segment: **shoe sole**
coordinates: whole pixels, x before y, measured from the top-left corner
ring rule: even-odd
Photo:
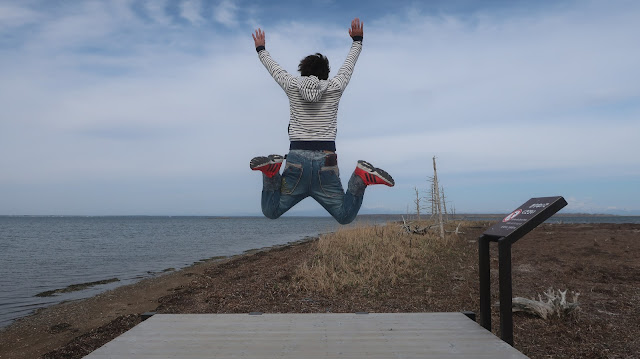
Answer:
[[[258,170],[261,167],[274,164],[282,163],[284,158],[282,156],[278,155],[269,155],[268,157],[262,156],[254,157],[250,162],[250,169],[254,170]]]
[[[360,160],[356,166],[370,174],[380,178],[388,184],[392,188],[395,184],[395,182],[391,176],[385,171],[379,168],[375,167],[366,161]]]

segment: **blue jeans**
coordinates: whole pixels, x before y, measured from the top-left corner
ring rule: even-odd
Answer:
[[[338,166],[325,166],[325,157],[329,154],[322,151],[298,150],[291,150],[288,154],[282,175],[278,174],[270,178],[263,175],[262,208],[263,213],[267,218],[275,219],[279,217],[303,199],[310,196],[326,209],[340,224],[348,224],[354,220],[362,204],[364,193],[366,186],[360,177],[353,173],[349,181],[347,192],[344,192],[339,176]]]

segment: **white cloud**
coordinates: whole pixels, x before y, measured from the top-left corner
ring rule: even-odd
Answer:
[[[171,25],[171,19],[168,15],[166,10],[167,2],[163,0],[147,0],[144,4],[146,10],[149,17],[159,24],[166,26]]]
[[[365,148],[368,155],[391,165],[397,170],[409,173],[413,170],[406,163],[415,163],[435,155],[447,160],[450,173],[470,173],[486,171],[540,171],[589,168],[595,170],[618,168],[617,174],[640,175],[636,153],[640,153],[640,145],[634,139],[640,131],[640,123],[619,124],[614,128],[588,122],[580,126],[557,124],[515,124],[504,127],[472,127],[425,132],[416,132],[386,136],[381,133],[378,137],[349,138],[343,146],[343,150],[356,153]],[[624,144],[626,150],[620,151],[616,143]],[[612,176],[616,174],[604,172],[603,175]],[[414,168],[424,172],[424,168]]]
[[[186,19],[193,24],[198,25],[202,24],[205,21],[200,12],[202,7],[202,2],[198,0],[186,0],[181,5],[181,16]]]
[[[232,0],[221,0],[217,5],[214,10],[214,19],[219,23],[229,27],[233,27],[238,24],[237,13],[239,9],[235,2]]]
[[[609,206],[597,203],[597,201],[590,197],[569,197],[565,199],[567,200],[567,207],[565,211],[579,213],[606,213],[617,212],[625,209],[613,206]]]
[[[40,17],[38,13],[30,9],[9,3],[0,4],[0,29],[5,30],[12,27],[16,27],[24,25],[36,23]]]
[[[629,71],[640,59],[640,50],[618,45],[632,39],[631,16],[622,13],[607,22],[595,15],[589,22],[581,18],[583,13],[554,15],[555,21],[544,17],[520,20],[482,19],[476,27],[467,27],[457,21],[426,17],[404,24],[400,23],[379,28],[374,24],[368,27],[372,36],[366,36],[365,46],[358,72],[377,73],[354,83],[354,87],[382,89],[376,99],[378,104],[387,96],[389,106],[381,106],[399,114],[403,123],[409,122],[405,112],[420,110],[426,118],[454,124],[470,122],[472,117],[484,123],[512,121],[552,120],[553,112],[559,113],[598,104],[607,104],[633,97],[640,92],[639,71]],[[396,95],[391,97],[388,89],[392,89]]]

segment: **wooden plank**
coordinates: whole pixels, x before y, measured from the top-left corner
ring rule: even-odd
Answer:
[[[402,358],[462,358],[521,359],[527,357],[460,313],[391,313],[347,314],[330,313],[326,314],[267,314],[259,315],[237,314],[157,314],[85,357],[90,359],[121,358],[157,359],[162,358]]]

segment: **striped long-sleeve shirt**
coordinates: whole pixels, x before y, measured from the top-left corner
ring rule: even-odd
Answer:
[[[315,76],[293,76],[280,67],[278,63],[272,59],[268,51],[263,48],[258,49],[259,58],[272,76],[285,92],[289,99],[290,107],[289,137],[291,141],[335,141],[337,130],[337,115],[338,107],[341,96],[349,82],[362,47],[362,40],[357,38],[353,42],[347,58],[335,76],[327,80],[320,80]]]

